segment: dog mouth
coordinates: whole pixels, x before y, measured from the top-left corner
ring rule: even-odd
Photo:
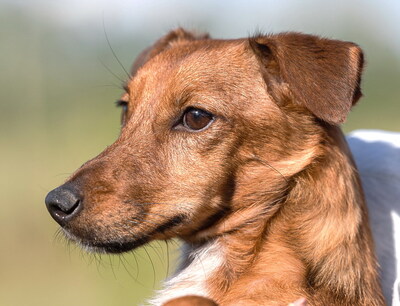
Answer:
[[[107,231],[93,228],[88,232],[84,233],[76,233],[72,227],[66,226],[61,228],[66,238],[78,244],[81,248],[90,253],[103,253],[118,254],[131,251],[153,240],[157,239],[164,240],[170,238],[172,232],[175,237],[177,232],[173,229],[185,222],[186,216],[182,214],[171,218],[155,226],[144,231],[139,228],[135,233],[131,231],[123,235],[121,235],[116,227],[113,232],[112,227],[106,227]],[[147,224],[145,220],[143,224]]]
[[[148,236],[144,235],[131,240],[123,241],[118,241],[118,239],[105,241],[100,241],[97,239],[90,239],[83,237],[78,236],[74,234],[69,230],[65,228],[61,228],[62,232],[67,239],[74,242],[80,246],[84,250],[89,253],[101,253],[118,254],[131,251],[145,244],[151,240]]]

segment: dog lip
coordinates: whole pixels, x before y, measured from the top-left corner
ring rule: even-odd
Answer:
[[[147,243],[150,240],[147,238],[140,238],[130,242],[122,242],[124,243],[119,242],[97,243],[83,243],[81,242],[84,246],[95,251],[99,252],[103,252],[113,254],[118,254],[130,251],[135,249]]]
[[[181,214],[182,215],[177,215],[156,227],[148,233],[143,233],[140,237],[130,241],[110,241],[100,242],[95,239],[90,239],[74,234],[72,229],[67,226],[63,227],[64,233],[67,237],[69,239],[78,243],[85,249],[91,252],[104,253],[117,254],[126,252],[131,251],[147,243],[157,234],[165,232],[178,225],[185,221],[185,215]]]
[[[144,236],[131,241],[122,242],[118,241],[100,242],[79,237],[71,232],[71,229],[63,227],[63,231],[66,238],[71,240],[79,244],[82,248],[87,250],[88,252],[97,253],[104,253],[117,254],[130,251],[139,247],[148,242],[149,240],[147,235]]]

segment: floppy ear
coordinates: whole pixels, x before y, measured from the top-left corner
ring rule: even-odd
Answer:
[[[164,50],[170,47],[174,43],[185,41],[189,41],[205,39],[209,38],[209,34],[198,34],[191,32],[185,30],[181,28],[176,29],[171,31],[167,34],[158,40],[150,47],[141,52],[133,64],[131,70],[131,75],[134,76],[139,68],[140,68],[149,60]]]
[[[287,83],[296,103],[304,106],[317,117],[329,123],[336,124],[343,123],[351,108],[361,96],[360,84],[363,65],[363,52],[355,43],[320,38],[316,36],[297,33],[284,33],[282,34],[249,38],[250,46],[258,57],[263,68],[264,79],[268,82],[277,83]]]

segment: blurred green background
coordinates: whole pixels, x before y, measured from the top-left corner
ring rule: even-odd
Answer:
[[[135,305],[144,301],[174,266],[167,261],[177,257],[176,243],[170,243],[168,256],[165,243],[155,243],[148,247],[122,257],[89,255],[55,236],[58,227],[48,214],[44,204],[45,194],[61,183],[81,164],[97,154],[117,137],[119,130],[119,112],[112,103],[119,97],[121,83],[114,75],[124,78],[124,72],[115,59],[107,43],[103,29],[103,21],[112,46],[120,60],[127,69],[139,51],[172,28],[179,26],[210,32],[214,37],[229,38],[247,36],[257,31],[274,32],[291,30],[317,34],[358,43],[365,51],[367,63],[363,81],[364,97],[354,109],[344,127],[346,131],[362,128],[400,130],[400,1],[294,1],[152,1],[28,0],[0,0],[0,187],[0,305]]]

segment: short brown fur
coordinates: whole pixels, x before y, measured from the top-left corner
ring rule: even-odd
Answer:
[[[74,239],[85,245],[110,252],[120,252],[132,249],[151,240],[178,237],[191,244],[201,244],[207,241],[217,241],[224,251],[224,264],[207,277],[209,297],[220,305],[285,305],[304,296],[309,305],[384,305],[364,200],[356,168],[338,123],[343,122],[351,107],[361,95],[360,82],[363,58],[361,49],[353,43],[330,40],[298,33],[287,33],[236,40],[212,40],[204,35],[195,35],[180,29],[170,33],[141,54],[132,69],[132,78],[126,83],[127,91],[121,98],[128,105],[120,137],[100,155],[83,165],[67,182],[79,189],[84,198],[83,211],[63,227]],[[188,107],[196,107],[214,114],[216,118],[207,129],[199,132],[187,131],[176,123]]]

